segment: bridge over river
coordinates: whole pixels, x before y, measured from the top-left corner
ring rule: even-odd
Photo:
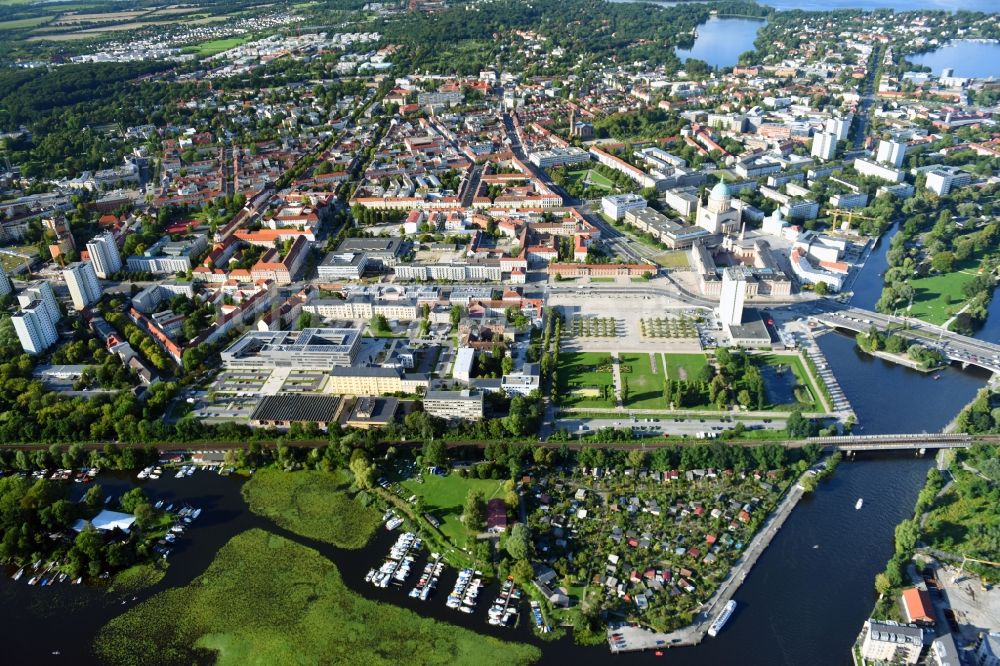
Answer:
[[[896,330],[929,348],[940,352],[951,361],[960,363],[964,366],[977,366],[994,373],[1000,372],[1000,345],[959,334],[913,318],[882,314],[859,308],[839,306],[835,303],[829,302],[817,306],[811,317],[831,327],[863,333],[874,327],[881,331]]]

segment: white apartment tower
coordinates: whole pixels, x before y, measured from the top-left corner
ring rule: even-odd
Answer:
[[[105,279],[121,270],[122,264],[120,254],[114,236],[109,232],[104,232],[87,243],[87,249],[96,274],[100,278]]]
[[[746,278],[742,270],[731,267],[724,270],[722,281],[719,315],[720,321],[727,326],[741,325],[746,289]]]
[[[40,301],[33,301],[19,313],[12,316],[12,322],[24,351],[33,355],[42,353],[56,342],[58,337],[55,327],[44,304]]]
[[[853,118],[853,114],[849,114],[843,118],[828,118],[825,124],[825,132],[836,136],[836,141],[846,140],[848,135]]]
[[[830,133],[825,132],[814,135],[811,151],[811,155],[825,161],[833,160],[836,151],[837,139],[837,135]]]
[[[75,309],[82,310],[99,300],[102,294],[102,289],[96,275],[93,265],[87,262],[76,262],[68,266],[63,272]]]
[[[1,264],[0,267],[0,296],[4,296],[12,292],[12,286],[9,278],[5,270]]]
[[[881,140],[878,145],[876,162],[892,164],[897,169],[902,166],[906,151],[906,144],[893,140],[889,141]]]
[[[42,280],[30,283],[19,293],[17,297],[19,304],[22,308],[28,307],[32,302],[39,301],[44,307],[53,326],[56,326],[62,315],[61,311],[51,286],[49,282]]]

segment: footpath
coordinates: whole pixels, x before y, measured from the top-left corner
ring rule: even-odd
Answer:
[[[762,526],[719,587],[705,605],[693,624],[673,632],[663,633],[635,626],[625,626],[608,629],[608,638],[612,653],[628,652],[697,645],[704,639],[711,624],[738,589],[747,575],[784,523],[804,494],[801,484],[806,475],[815,473],[810,469],[795,482]],[[619,648],[611,638],[613,632],[624,636],[624,646]]]

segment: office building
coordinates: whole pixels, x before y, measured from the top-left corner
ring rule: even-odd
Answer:
[[[308,328],[301,331],[249,331],[220,353],[222,362],[228,369],[272,369],[280,367],[307,370],[329,370],[336,367],[350,366],[357,355],[361,345],[361,328]]]
[[[644,208],[648,205],[644,197],[635,194],[628,193],[626,194],[610,195],[606,196],[601,199],[602,211],[606,216],[615,220],[621,220],[628,211],[640,208]]]
[[[58,337],[55,327],[44,304],[40,301],[33,301],[20,312],[12,317],[12,321],[19,340],[25,352],[33,355],[42,353],[56,342]]]
[[[906,144],[895,140],[887,141],[883,140],[879,142],[877,152],[876,161],[880,163],[887,163],[898,169],[902,166],[906,151]]]
[[[26,307],[31,303],[35,301],[40,301],[43,305],[53,326],[57,325],[62,315],[61,311],[51,286],[47,281],[40,280],[28,284],[17,296],[19,304],[22,308]]]
[[[833,160],[836,150],[837,138],[835,134],[824,132],[814,135],[812,144],[811,155],[825,161]]]
[[[428,391],[423,400],[424,409],[428,414],[451,421],[456,420],[478,420],[482,418],[484,411],[483,393],[470,390],[463,390],[459,391]]]
[[[76,262],[64,268],[63,275],[70,293],[74,307],[78,311],[88,307],[100,299],[102,294],[102,289],[98,281],[94,266],[87,262]]]
[[[741,325],[746,290],[745,277],[743,271],[733,268],[728,268],[723,272],[719,311],[719,318],[722,323],[728,325]]]
[[[109,231],[97,236],[87,243],[87,248],[96,276],[106,280],[111,275],[120,271],[122,267],[122,262],[114,236]]]

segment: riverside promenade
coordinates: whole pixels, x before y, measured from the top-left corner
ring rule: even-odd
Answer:
[[[750,570],[767,547],[804,494],[801,483],[806,476],[816,474],[817,467],[807,471],[793,484],[743,552],[719,587],[706,603],[694,622],[686,627],[667,633],[656,632],[640,627],[625,625],[608,629],[608,640],[612,653],[618,653],[697,645],[704,639],[712,622],[736,592]],[[612,634],[622,634],[625,644],[619,648],[612,639]]]

